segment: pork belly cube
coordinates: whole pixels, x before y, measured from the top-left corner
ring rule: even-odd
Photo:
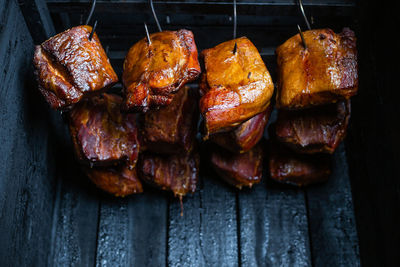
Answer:
[[[185,87],[178,91],[170,105],[163,107],[158,110],[152,110],[144,114],[141,124],[141,134],[143,141],[142,150],[147,150],[158,153],[165,153],[169,154],[178,153],[189,153],[193,148],[194,143],[197,130],[197,126],[199,115],[197,105],[197,98],[195,92],[187,87]]]
[[[327,180],[331,172],[331,164],[330,155],[321,153],[312,155],[295,153],[281,144],[273,143],[270,148],[269,159],[269,164],[270,178],[275,181],[293,185],[300,187],[323,182]]]
[[[262,178],[263,162],[263,151],[260,143],[247,152],[239,154],[230,152],[223,149],[217,148],[211,151],[211,163],[213,167],[219,176],[228,183],[240,189],[243,187],[249,187],[260,182]]]
[[[345,138],[350,116],[350,100],[346,100],[336,103],[303,110],[290,111],[284,110],[279,110],[278,117],[276,124],[276,136],[279,141],[285,144],[294,150],[301,153],[316,153],[320,152],[332,154],[344,138]]]
[[[39,89],[52,108],[57,109],[64,109],[69,106],[78,102],[83,98],[100,92],[114,85],[118,79],[96,34],[93,34],[93,38],[89,41],[89,36],[92,30],[91,26],[77,26],[56,35],[36,47],[33,61]]]
[[[130,169],[135,166],[138,156],[139,149],[138,134],[138,130],[135,114],[127,114],[121,113],[120,108],[123,99],[117,95],[105,94],[102,97],[98,96],[83,101],[74,106],[70,113],[69,126],[77,158],[84,164],[98,166],[108,166],[125,162]]]
[[[151,185],[160,189],[173,192],[174,195],[181,198],[187,194],[195,192],[198,180],[199,164],[199,155],[195,152],[188,154],[163,155],[146,152],[141,155],[138,165],[138,169],[141,179]]]
[[[114,195],[118,197],[123,197],[129,195],[143,192],[142,184],[138,177],[137,173],[136,168],[130,168],[124,164],[123,165],[104,167],[95,167],[91,168],[87,167],[84,167],[84,171],[93,183],[99,188],[104,191]]]
[[[132,46],[127,54],[124,62],[122,79],[124,87],[125,98],[123,107],[127,110],[134,111],[143,112],[170,104],[173,98],[175,93],[187,83],[196,79],[199,75],[201,71],[198,59],[198,54],[192,31],[180,30],[178,31],[166,31],[150,34],[151,44],[149,44],[147,38],[144,38]]]
[[[262,137],[270,116],[272,108],[270,105],[266,110],[258,114],[246,121],[242,123],[235,129],[228,132],[219,133],[210,135],[210,140],[215,143],[224,148],[234,153],[243,153],[248,151],[252,148],[259,142]]]
[[[292,37],[276,49],[278,69],[278,88],[276,100],[277,108],[282,109],[299,109],[317,105],[333,103],[343,99],[348,99],[357,93],[358,87],[358,68],[357,59],[356,38],[354,32],[346,27],[340,34],[336,34],[330,29],[321,29],[302,32],[308,49],[305,49],[299,34]]]
[[[218,45],[216,47],[204,50],[202,53],[205,68],[200,83],[200,90],[202,94],[200,101],[200,109],[205,121],[205,140],[211,134],[229,131],[236,127],[243,122],[253,117],[266,109],[269,105],[274,90],[274,86],[269,73],[257,49],[247,37],[242,37],[237,39],[231,40]]]

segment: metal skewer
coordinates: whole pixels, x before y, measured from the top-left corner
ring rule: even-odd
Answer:
[[[301,37],[304,48],[307,49],[307,47],[303,34],[301,29],[299,25],[297,24],[298,29],[300,36]]]
[[[311,30],[311,27],[306,15],[304,9],[302,2],[302,0],[299,0],[299,4],[301,12],[306,23],[308,30]]]
[[[97,26],[97,20],[96,20],[93,27],[91,32],[89,36],[89,41],[91,41],[93,37],[95,30]]]
[[[151,41],[149,33],[147,26],[146,22],[145,24],[144,22],[145,32],[146,30],[146,35],[148,42],[149,45],[151,45]]]
[[[153,1],[151,0],[149,0],[150,7],[152,11],[154,19],[155,19],[159,32],[162,32],[162,29],[158,20],[153,4]]]
[[[233,22],[234,26],[233,31],[233,39],[236,39],[237,29],[237,10],[236,5],[237,7],[236,0],[233,0],[234,13],[233,14]]]
[[[85,25],[89,25],[89,23],[91,19],[94,12],[95,7],[96,3],[96,0],[93,0],[92,3],[90,11],[86,21]]]

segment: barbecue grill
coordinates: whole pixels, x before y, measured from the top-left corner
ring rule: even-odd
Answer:
[[[360,73],[360,92],[352,101],[352,116],[347,138],[333,155],[333,172],[328,182],[303,189],[280,185],[265,180],[251,189],[238,191],[221,182],[204,159],[201,164],[200,181],[196,194],[184,198],[182,218],[179,200],[157,190],[148,188],[145,193],[124,198],[112,197],[95,188],[81,171],[74,158],[70,137],[60,112],[50,110],[36,89],[32,64],[33,47],[56,33],[85,22],[92,3],[88,0],[5,0],[0,3],[0,106],[1,112],[0,145],[0,266],[279,266],[390,266],[398,260],[400,195],[400,185],[395,167],[399,146],[392,122],[399,110],[395,102],[393,70],[386,61],[391,52],[382,45],[390,43],[389,36],[379,34],[384,25],[389,27],[389,16],[382,20],[371,20],[376,8],[369,1],[337,0],[303,0],[312,28],[330,27],[337,33],[344,27],[353,28],[358,38]],[[274,80],[276,75],[275,48],[298,31],[296,24],[306,27],[297,2],[293,0],[237,0],[237,36],[247,36],[259,50]],[[166,0],[153,3],[163,30],[189,29],[193,32],[199,52],[232,38],[233,12],[232,2],[215,0]],[[96,31],[117,74],[121,77],[124,58],[130,46],[145,36],[143,22],[147,23],[150,33],[158,30],[147,0],[98,0],[92,21],[98,22]],[[119,83],[113,90],[117,92],[122,89]]]

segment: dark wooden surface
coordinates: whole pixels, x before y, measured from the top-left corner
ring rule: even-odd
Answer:
[[[33,42],[20,10],[15,1],[1,1],[0,7],[0,148],[0,266],[46,266],[51,244],[50,240],[52,225],[53,203],[55,196],[55,163],[50,138],[51,133],[47,119],[48,110],[35,88],[31,63],[33,52]]]
[[[376,94],[381,108],[390,94],[389,90],[375,93],[376,83],[372,75],[377,67],[367,68],[382,61],[367,56],[377,47],[377,34],[371,46],[360,46],[362,84],[360,95],[353,100],[353,115],[348,142],[341,146],[333,158],[335,169],[328,183],[303,190],[270,183],[266,174],[263,182],[250,190],[236,191],[221,181],[207,164],[207,153],[203,151],[201,179],[197,192],[183,200],[184,214],[181,218],[180,202],[169,195],[146,187],[146,193],[117,200],[97,190],[83,174],[74,160],[70,141],[60,114],[48,110],[32,82],[31,58],[34,44],[44,41],[49,33],[35,35],[35,25],[25,9],[31,1],[19,1],[31,34],[29,34],[15,1],[9,0],[0,5],[0,62],[2,62],[0,100],[2,126],[0,130],[1,149],[0,170],[0,219],[1,239],[0,260],[1,266],[255,266],[360,266],[359,245],[363,265],[379,265],[382,261],[388,265],[393,262],[398,232],[394,231],[398,218],[391,211],[398,206],[399,182],[389,190],[388,197],[373,193],[374,184],[384,193],[384,186],[392,183],[397,176],[390,162],[385,163],[386,170],[382,174],[373,161],[382,162],[386,158],[394,160],[398,155],[383,142],[374,144],[372,132],[377,134],[378,119],[391,109],[386,107],[381,110],[373,104]],[[238,35],[247,35],[260,50],[273,77],[275,72],[274,48],[296,32],[295,23],[304,25],[294,1],[255,1],[238,1]],[[220,1],[180,1],[154,3],[164,29],[174,29],[185,27],[193,30],[200,50],[230,39],[232,34],[231,4]],[[94,18],[99,20],[98,33],[104,47],[108,47],[113,66],[121,75],[123,58],[131,45],[144,36],[142,21],[148,21],[151,29],[155,29],[146,1],[99,1]],[[366,32],[360,25],[367,17],[354,2],[341,0],[327,1],[305,1],[306,10],[313,18],[313,27],[330,27],[338,31],[344,26],[356,27],[360,39],[366,38]],[[52,0],[48,2],[52,21],[43,9],[39,12],[42,26],[53,23],[57,32],[80,23],[89,9],[89,1],[60,1]],[[350,181],[353,187],[357,224],[360,234],[360,246],[358,242]],[[384,120],[386,126],[385,137],[394,139],[394,131],[389,130],[389,118]],[[390,218],[392,234],[384,232],[384,218]],[[362,114],[368,114],[376,120],[373,125]],[[371,156],[371,151],[377,152],[381,144],[385,151]],[[380,241],[382,248],[374,244],[373,237]],[[384,209],[378,209],[376,203],[385,204]],[[383,182],[373,179],[383,175]],[[389,199],[397,202],[389,205]]]

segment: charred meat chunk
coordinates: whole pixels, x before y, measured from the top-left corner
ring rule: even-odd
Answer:
[[[324,182],[328,179],[331,172],[330,155],[320,153],[311,155],[305,154],[299,154],[292,151],[280,144],[274,144],[270,147],[269,160],[269,164],[270,178],[278,182],[289,184],[301,187],[306,185]]]
[[[238,154],[227,151],[219,148],[212,151],[211,158],[211,163],[213,167],[219,176],[228,183],[240,189],[244,186],[248,187],[252,187],[252,185],[260,182],[262,178],[263,160],[263,151],[260,143],[246,153]]]
[[[234,153],[243,153],[248,151],[256,145],[262,137],[270,115],[272,108],[270,105],[266,110],[258,114],[246,121],[242,123],[235,129],[228,132],[219,133],[210,135],[210,140],[215,143],[228,150]]]
[[[141,126],[141,130],[143,142],[142,150],[147,150],[158,153],[188,153],[192,150],[195,138],[197,127],[198,117],[197,98],[193,90],[189,89],[187,86],[178,91],[170,105],[163,107],[158,110],[152,110],[144,114]]]
[[[141,154],[140,160],[138,165],[140,177],[142,180],[160,189],[173,192],[175,196],[179,196],[180,198],[188,193],[194,193],[195,191],[198,180],[199,164],[199,157],[197,153],[173,155],[166,155],[154,154],[146,152],[146,153]]]
[[[267,108],[270,103],[274,88],[270,75],[257,49],[247,37],[242,37],[237,39],[228,41],[218,45],[214,48],[203,50],[202,55],[204,60],[205,70],[202,75],[200,83],[200,89],[202,96],[200,100],[200,109],[205,121],[205,139],[211,134],[232,130],[241,123],[253,117]]]
[[[345,136],[350,116],[350,100],[345,100],[337,103],[308,109],[294,111],[280,110],[278,114],[278,118],[276,124],[276,136],[279,141],[289,146],[294,150],[301,153],[315,153],[320,152],[329,153],[333,153]]]
[[[104,94],[103,97],[97,96],[81,102],[74,106],[70,113],[69,127],[77,157],[83,163],[98,166],[105,166],[114,165],[123,161],[130,167],[134,167],[137,161],[139,149],[138,132],[135,114],[124,114],[120,112],[122,98],[116,95]]]
[[[89,36],[92,30],[91,26],[78,26],[65,31],[54,36],[36,47],[34,58],[35,71],[38,82],[39,89],[52,108],[57,109],[63,109],[73,104],[78,102],[84,97],[97,93],[114,85],[118,79],[95,32],[93,38],[89,41]]]
[[[332,103],[344,99],[348,99],[357,93],[358,87],[358,68],[357,59],[356,38],[354,32],[346,27],[340,34],[336,34],[330,29],[323,29],[306,31],[303,33],[307,48],[305,49],[299,34],[292,37],[276,49],[278,69],[278,75],[277,108],[284,109],[299,109],[317,105]]]
[[[166,31],[155,33],[150,35],[151,43],[145,38],[133,45],[126,56],[124,63],[122,80],[124,85],[125,99],[123,107],[127,110],[146,112],[151,108],[153,109],[170,104],[175,93],[183,86],[187,83],[196,79],[201,72],[198,60],[198,54],[192,31],[180,30],[178,31]]]
[[[136,168],[129,168],[125,165],[118,165],[120,166],[102,167],[95,167],[91,168],[87,167],[84,167],[85,172],[90,179],[96,186],[104,191],[119,197],[123,197],[129,195],[143,192],[142,184],[137,175]]]

